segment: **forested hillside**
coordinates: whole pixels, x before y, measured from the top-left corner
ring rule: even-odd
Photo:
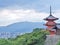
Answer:
[[[59,45],[60,45],[60,41],[56,44]]]
[[[0,45],[44,45],[44,42],[46,38],[46,33],[47,35],[46,31],[45,31],[41,29],[37,28],[33,30],[34,31],[30,33],[26,33],[22,35],[20,35],[15,38],[4,39],[0,39]]]

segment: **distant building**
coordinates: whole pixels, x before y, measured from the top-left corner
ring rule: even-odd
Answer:
[[[50,15],[43,20],[46,20],[48,22],[44,25],[47,26],[46,30],[50,32],[51,35],[55,35],[54,34],[60,35],[60,24],[59,24],[53,21],[58,20],[58,18],[54,17],[51,12],[51,5],[50,8]]]

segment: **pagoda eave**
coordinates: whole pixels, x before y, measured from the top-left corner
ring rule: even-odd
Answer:
[[[46,20],[52,20],[50,21],[54,20],[58,20],[58,18],[54,19],[43,19]]]

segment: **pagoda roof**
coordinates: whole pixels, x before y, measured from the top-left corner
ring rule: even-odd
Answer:
[[[50,7],[50,15],[46,18],[43,20],[57,20],[59,18],[57,18],[52,15],[51,6]]]
[[[58,23],[51,29],[60,29],[60,22],[58,25]]]
[[[43,20],[56,20],[59,19],[53,16],[53,15],[49,15],[48,17]]]

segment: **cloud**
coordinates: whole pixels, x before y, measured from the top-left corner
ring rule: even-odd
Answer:
[[[0,0],[0,9],[4,9],[4,8],[13,8],[14,9],[15,8],[16,9],[16,8],[20,8],[20,9],[33,9],[38,11],[45,11],[45,12],[48,12],[49,6],[52,5],[53,8],[55,8],[56,7],[57,9],[60,9],[60,8],[57,7],[60,7],[60,6],[58,6],[60,4],[60,1],[57,0],[57,1],[54,0],[55,3],[55,5],[54,5],[52,0],[46,0],[44,1],[44,0]],[[57,2],[58,1],[58,3]],[[57,4],[57,5],[56,5]]]
[[[47,14],[49,13],[40,12],[34,11],[36,10],[32,10],[26,9],[28,10],[22,9],[12,9],[14,10],[10,9],[2,9],[4,10],[0,10],[0,26],[4,26],[17,22],[21,22],[25,21],[32,22],[41,22],[43,19],[44,18],[49,15]]]
[[[60,18],[59,14],[60,16],[60,9],[59,11],[60,7],[59,9],[60,6],[58,6],[60,3],[59,1],[54,0],[55,4],[54,5],[52,0],[44,0],[46,1],[42,0],[0,0],[0,26],[4,26],[17,22],[21,22],[25,21],[32,22],[39,22],[44,21],[42,20],[50,14],[45,12],[50,12],[48,11],[50,3],[55,10],[53,11],[56,13],[52,14],[56,17]],[[59,20],[56,22],[60,22],[60,20]],[[57,2],[58,2],[58,3],[57,4]],[[55,7],[57,8],[54,8]],[[58,9],[58,10],[57,11],[57,9]]]
[[[13,23],[20,22],[25,22],[23,21],[32,22],[43,22],[44,20],[43,19],[47,17],[48,15],[49,17],[49,13],[43,12],[39,12],[35,10],[27,9],[4,9],[0,10],[0,26],[5,26]],[[60,10],[55,10],[55,13],[53,14],[52,15],[56,17],[60,18]],[[59,22],[60,22],[60,20],[56,21]]]

